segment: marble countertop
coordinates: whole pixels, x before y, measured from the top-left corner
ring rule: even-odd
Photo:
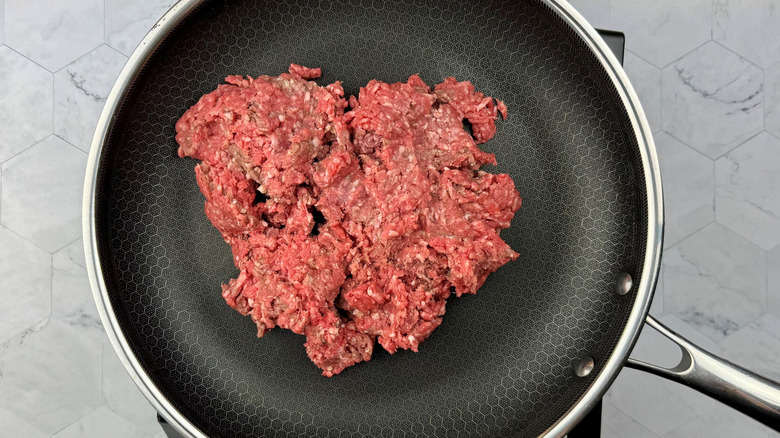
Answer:
[[[86,276],[80,224],[82,182],[93,129],[115,77],[145,32],[171,5],[173,0],[0,0],[0,201],[0,376],[0,437],[164,437],[151,408],[128,377],[102,331]],[[597,27],[626,32],[625,68],[639,96],[654,134],[664,182],[667,224],[662,275],[651,312],[664,323],[705,348],[775,379],[780,379],[780,10],[775,0],[573,0],[573,4]],[[633,370],[623,370],[604,400],[604,437],[780,437],[745,416],[680,385]],[[645,330],[632,356],[674,362],[677,348],[650,329]]]

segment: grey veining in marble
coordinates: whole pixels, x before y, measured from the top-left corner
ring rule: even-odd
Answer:
[[[84,335],[89,335],[102,342],[107,339],[95,305],[85,266],[83,246],[82,240],[78,239],[52,255],[52,272],[51,276],[52,298],[52,315],[76,328],[83,329]]]
[[[708,42],[662,70],[662,102],[663,108],[662,121],[663,129],[678,139],[713,159],[727,152],[763,129],[763,74],[761,69],[716,43]]]
[[[780,320],[767,313],[757,320],[725,338],[720,344],[723,356],[769,378],[780,381],[780,339]]]
[[[765,69],[764,73],[765,79],[765,129],[780,138],[780,60],[778,62]]]
[[[716,214],[718,221],[729,227],[760,247],[768,249],[780,243],[780,174],[777,170],[777,163],[780,163],[780,139],[765,132],[758,135],[716,161]]]
[[[640,1],[634,0],[611,0],[611,27],[627,33],[626,48],[659,67],[663,67],[709,40],[711,33],[711,0],[688,0],[684,1],[672,0]]]
[[[59,136],[85,151],[89,150],[97,121],[109,92],[127,57],[106,45],[102,45],[61,70],[54,75],[54,132]]]
[[[715,219],[714,204],[714,189],[715,179],[713,162],[705,156],[678,141],[666,133],[662,132],[654,135],[655,143],[660,163],[662,180],[664,185],[664,199],[666,210],[665,214],[664,247],[669,247]]]
[[[0,89],[0,133],[0,162],[5,161],[22,151],[34,143],[43,139],[51,133],[52,125],[52,75],[43,68],[6,46],[0,46],[0,81],[3,85]]]
[[[667,327],[705,350],[718,355],[722,353],[722,349],[719,343],[707,336],[672,313],[666,313],[657,318],[658,320]],[[667,345],[672,342],[653,330],[652,329],[651,332],[655,332],[657,336],[661,338]],[[678,350],[676,356],[681,358],[681,354]]]
[[[48,252],[38,247],[4,227],[0,226],[0,285],[0,340],[0,344],[40,321],[51,313],[51,283],[50,272],[51,260]]]
[[[105,24],[105,42],[112,47],[124,54],[129,56],[143,37],[158,19],[176,2],[172,0],[153,0],[144,2],[127,0],[105,0],[106,5]]]
[[[155,420],[154,411],[135,386],[100,329],[86,279],[78,227],[83,166],[97,116],[116,72],[154,22],[173,4],[174,0],[0,0],[0,147],[0,222],[0,241],[0,323],[0,438],[93,437],[119,436],[165,438]],[[778,227],[762,219],[751,203],[776,213],[779,164],[769,136],[755,137],[762,129],[780,137],[780,28],[775,0],[572,0],[573,5],[595,26],[626,32],[627,48],[624,67],[640,99],[656,139],[665,186],[667,227],[662,271],[651,313],[672,329],[709,350],[773,376],[779,373],[780,244],[773,244]],[[631,370],[624,371],[604,397],[603,436],[624,438],[689,437],[780,437],[750,419],[677,384]],[[680,356],[674,345],[651,329],[645,329],[634,352],[637,357],[669,365]],[[716,158],[720,172],[713,180]]]
[[[28,329],[0,346],[0,408],[12,412],[28,423],[46,434],[51,434],[71,424],[101,405],[100,378],[101,343],[87,336],[83,336],[82,330],[55,319],[48,319]],[[30,388],[42,388],[36,392]]]
[[[86,167],[86,154],[58,137],[51,136],[21,153],[3,164],[3,189],[2,208],[5,213],[2,218],[2,224],[49,251],[55,251],[81,236],[81,203],[84,174]]]
[[[0,44],[2,44],[4,40],[4,1],[0,1]]]
[[[664,252],[664,263],[665,309],[675,314],[681,319],[716,341],[720,340],[756,319],[766,311],[765,258],[764,251],[718,223],[711,223],[684,240]]]
[[[777,29],[780,29],[780,4],[775,0],[713,0],[713,39],[762,67],[766,67],[775,62],[780,61],[780,41],[777,37]]]
[[[103,24],[100,19],[104,12],[102,0],[83,0],[73,1],[51,0],[5,0],[5,43],[52,72],[56,71],[102,43]]]

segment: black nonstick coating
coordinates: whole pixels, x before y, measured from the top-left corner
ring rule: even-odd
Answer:
[[[209,436],[369,437],[390,436],[532,436],[544,432],[584,395],[618,341],[635,298],[615,294],[611,286],[617,273],[625,271],[640,279],[647,231],[643,173],[636,140],[625,108],[602,66],[572,29],[543,4],[532,1],[480,2],[385,1],[292,2],[243,0],[209,2],[189,16],[169,37],[149,61],[124,100],[100,157],[96,211],[98,252],[112,307],[132,350],[159,389],[184,416]],[[291,62],[322,69],[321,85],[340,79],[349,95],[370,80],[401,81],[418,72],[431,86],[449,75],[473,82],[477,89],[507,102],[509,119],[498,123],[498,134],[482,148],[496,154],[499,165],[485,170],[512,175],[524,204],[502,236],[522,257],[493,273],[477,295],[450,300],[443,323],[416,353],[402,351],[391,356],[378,347],[373,358],[328,379],[306,358],[302,337],[278,328],[258,340],[254,323],[226,306],[219,285],[236,275],[229,248],[203,214],[203,198],[196,185],[192,160],[177,158],[173,125],[183,112],[230,74],[258,75],[283,73]],[[595,358],[596,370],[587,378],[576,377],[574,367],[585,355]]]

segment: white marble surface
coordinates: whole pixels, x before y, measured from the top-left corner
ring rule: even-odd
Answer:
[[[4,342],[45,318],[51,313],[51,257],[48,252],[28,241],[5,227],[0,226],[0,293],[0,329],[0,343]]]
[[[51,133],[52,125],[52,75],[43,68],[3,44],[0,48],[0,81],[3,85],[0,89],[0,133],[0,162],[4,162],[25,149],[34,143],[43,139]]]
[[[10,412],[0,408],[0,424],[3,428],[0,428],[0,438],[14,438],[18,437],[33,438],[47,438],[50,436],[42,432],[31,425],[25,422],[18,416]]]
[[[624,438],[628,437],[635,438],[657,438],[658,436],[640,423],[613,406],[609,405],[603,409],[607,413],[602,420],[602,438]]]
[[[780,61],[765,69],[764,73],[765,79],[765,129],[780,138]]]
[[[83,165],[96,119],[115,75],[146,31],[172,4],[173,0],[0,0],[0,153],[0,301],[0,393],[0,438],[81,437],[163,437],[151,408],[129,378],[101,330],[87,281],[78,223]],[[663,323],[707,349],[774,377],[780,377],[780,228],[765,211],[778,215],[780,162],[776,140],[762,131],[780,136],[780,26],[774,0],[660,0],[572,0],[575,7],[596,27],[625,31],[627,38],[625,65],[654,132],[665,186],[667,227],[663,268],[651,312]],[[780,437],[747,417],[677,384],[632,370],[623,371],[605,397],[603,431],[605,437]],[[674,346],[652,329],[645,328],[634,352],[636,358],[671,365],[681,356]]]
[[[772,379],[780,381],[780,367],[778,367],[777,356],[780,351],[780,320],[768,313],[750,324],[742,328],[721,342],[721,354],[728,359],[736,361],[755,371]]]
[[[81,236],[81,207],[82,191],[87,155],[60,138],[52,135],[2,164],[3,172],[3,190],[2,207],[3,211],[2,224],[49,251],[55,251]]]
[[[52,72],[56,71],[102,43],[104,4],[103,0],[5,0],[5,15],[4,40],[6,44]]]
[[[110,342],[106,342],[103,346],[103,362],[102,366],[103,378],[102,388],[103,396],[107,406],[116,412],[121,413],[123,417],[130,421],[140,429],[152,434],[161,430],[157,423],[155,411],[136,387],[115,352]]]
[[[2,44],[4,40],[4,2],[0,2],[0,44]]]
[[[51,256],[51,299],[52,315],[80,330],[85,334],[101,342],[108,341],[98,314],[86,273],[83,245],[82,239],[78,239],[56,252]]]
[[[106,45],[101,46],[54,74],[54,133],[65,140],[85,151],[89,151],[96,124],[113,83],[127,59],[123,54]]]
[[[715,179],[713,161],[664,132],[653,135],[660,163],[664,187],[664,198],[666,210],[665,216],[664,245],[668,248],[715,219],[714,197],[714,189]]]
[[[663,67],[709,40],[711,35],[711,0],[658,0],[652,1],[630,0],[611,0],[611,28],[627,33],[626,48],[658,67]]]
[[[763,129],[763,73],[760,68],[715,42],[709,42],[666,67],[662,70],[662,128],[675,137],[713,159],[727,152]]]
[[[714,340],[719,341],[760,317],[766,310],[766,272],[764,251],[718,223],[711,223],[689,237],[665,251],[663,269],[665,292],[665,310],[674,314]]]
[[[663,275],[659,275],[656,284],[653,300],[651,304],[650,312],[655,315],[662,315],[664,312],[664,286]]]
[[[129,56],[146,33],[154,24],[176,1],[172,0],[152,0],[148,1],[128,0],[105,0],[105,42],[116,50]]]
[[[83,334],[81,330],[55,318],[51,318],[35,325],[0,346],[0,407],[17,415],[26,422],[42,432],[52,434],[73,423],[103,404],[100,390],[101,384],[101,372],[102,344]]]
[[[676,383],[665,380],[649,374],[631,369],[624,369],[614,383],[610,391],[611,395],[611,405],[638,422],[655,434],[660,436],[679,428],[692,421],[698,421],[698,416],[702,411],[701,406],[695,392]],[[605,415],[609,418],[609,409]]]
[[[86,436],[102,436],[116,438],[143,438],[147,436],[145,432],[137,428],[134,424],[119,416],[109,409],[104,407],[101,407],[93,412],[53,435],[52,438],[78,438]]]
[[[657,133],[661,128],[661,74],[660,69],[630,51],[626,51],[624,58],[624,68],[640,100],[647,119],[652,131]]]
[[[768,309],[771,314],[780,319],[780,245],[767,252],[767,283]]]
[[[570,3],[580,14],[584,16],[593,27],[599,29],[609,29],[610,25],[610,0],[571,0]]]
[[[729,227],[762,248],[769,249],[780,243],[780,173],[777,168],[780,158],[780,139],[764,131],[716,161],[716,200],[717,206],[716,215],[719,222]]]
[[[780,27],[780,8],[776,0],[713,0],[713,40],[717,41],[748,59],[761,67],[766,67],[775,62],[780,61],[780,40],[777,36],[777,31]],[[746,32],[746,26],[749,22],[749,32]]]

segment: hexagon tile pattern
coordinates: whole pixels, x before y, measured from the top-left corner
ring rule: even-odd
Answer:
[[[50,254],[4,227],[0,226],[0,304],[0,344],[46,317],[51,313],[51,263]]]
[[[75,240],[81,233],[81,202],[83,183],[86,166],[86,154],[58,137],[51,136],[3,164],[2,224],[49,251],[54,251]]]
[[[51,280],[52,294],[52,314],[59,319],[83,330],[84,334],[92,337],[102,342],[107,339],[95,305],[85,266],[83,241],[78,239],[52,255],[52,276]]]
[[[125,55],[129,56],[157,20],[177,2],[172,0],[130,1],[124,0],[106,0],[105,23],[105,42],[112,47]]]
[[[717,341],[760,317],[766,310],[765,252],[718,223],[711,223],[684,240],[664,252],[664,283],[665,293],[664,302],[665,310],[673,313],[690,325]]]
[[[691,423],[698,424],[698,420],[692,421],[691,418],[700,418],[706,411],[702,409],[700,399],[707,398],[683,386],[648,374],[632,370],[628,370],[621,373],[605,397],[602,433],[604,437],[622,438],[667,436],[679,428]],[[634,358],[666,367],[673,367],[679,362],[681,355],[680,348],[652,328],[646,327],[642,332],[632,354]],[[719,346],[711,340],[670,313],[657,318],[666,326],[700,346],[715,354],[719,354]]]
[[[664,108],[662,119],[663,129],[695,149],[714,159],[727,152],[763,129],[763,74],[761,69],[716,43],[710,41],[662,70],[662,104]]]
[[[103,0],[82,0],[69,2],[58,0],[5,0],[5,44],[11,47],[53,72],[61,68],[101,44],[103,27],[101,21],[94,19],[104,14]]]
[[[776,169],[780,159],[780,139],[768,133],[763,132],[716,161],[716,215],[718,221],[764,249],[769,249],[780,243],[780,172]]]
[[[701,410],[695,392],[677,383],[646,373],[630,369],[624,369],[618,376],[610,389],[611,403],[621,411],[637,421],[656,435],[661,436],[690,422],[692,418],[696,418]],[[623,437],[630,437],[624,432]]]
[[[629,51],[626,51],[623,66],[639,98],[652,132],[656,132],[661,129],[661,87],[660,70],[640,57]]]
[[[714,219],[714,179],[713,164],[711,160],[665,133],[658,133],[654,137],[659,160],[664,188],[665,216],[664,245],[668,247],[684,238]]]
[[[87,152],[97,116],[117,72],[151,26],[175,0],[87,0],[67,3],[59,0],[0,0],[0,181],[0,301],[0,359],[0,437],[47,437],[116,436],[164,438],[154,418],[154,411],[131,381],[100,327],[85,274],[78,222],[84,155],[71,145]],[[654,134],[665,188],[666,226],[664,265],[651,312],[665,324],[710,351],[780,380],[780,224],[778,139],[761,132],[762,128],[780,139],[780,10],[773,0],[699,0],[684,1],[572,0],[572,4],[595,26],[626,32],[627,48],[624,67],[640,99]],[[624,371],[604,398],[603,437],[669,438],[694,436],[770,438],[778,435],[745,416],[678,385],[634,370]],[[633,354],[639,359],[673,360],[676,347],[652,330],[645,330]],[[468,76],[468,69],[456,63],[446,66],[456,74]],[[274,413],[277,422],[288,411]],[[62,364],[51,372],[51,362]]]
[[[688,0],[684,1],[672,0],[641,1],[633,0],[611,0],[611,27],[627,33],[626,48],[659,67],[663,67],[709,40],[711,33],[711,0]]]
[[[81,149],[85,151],[89,150],[96,125],[104,104],[116,78],[128,58],[107,45],[103,45],[57,72],[54,77],[54,133]]]
[[[721,343],[723,356],[758,373],[776,381],[780,381],[780,339],[780,320],[768,313],[757,320],[725,338]]]
[[[0,46],[0,81],[3,85],[0,90],[0,162],[7,160],[36,142],[41,140],[51,133],[52,125],[52,74],[18,53],[5,46]]]
[[[55,319],[46,319],[0,346],[0,408],[11,412],[46,434],[51,434],[69,425],[91,412],[102,404],[100,389],[101,343],[83,335],[80,329]],[[29,388],[46,388],[46,390],[33,391]]]
[[[71,438],[94,437],[131,438],[143,438],[149,436],[134,425],[105,407],[101,407],[83,418],[51,436],[54,438]]]
[[[777,29],[780,29],[780,10],[776,0],[713,0],[713,39],[743,56],[761,67],[765,67],[780,60],[780,40],[777,36]]]
[[[765,129],[780,138],[780,62],[778,62],[765,69],[765,86],[766,90],[765,103]]]
[[[12,413],[3,409],[0,409],[0,425],[2,425],[2,433],[6,436],[10,438],[22,437],[27,438],[49,438],[49,434],[45,434],[32,426],[32,425],[20,419],[19,417]]]
[[[640,423],[636,421],[611,404],[608,403],[603,405],[602,433],[601,438],[623,438],[627,437],[638,438],[657,438],[658,436]]]

